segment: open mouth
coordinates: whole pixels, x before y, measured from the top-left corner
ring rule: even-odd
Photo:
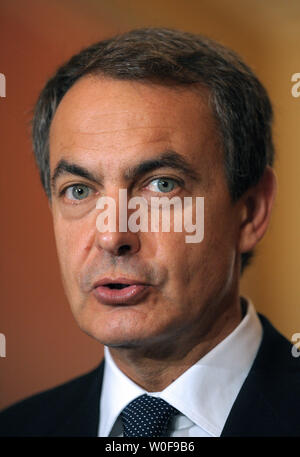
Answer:
[[[109,288],[112,289],[123,289],[130,286],[129,285],[129,284],[113,283],[108,283],[110,284],[105,284],[104,286]]]
[[[127,305],[140,302],[144,297],[146,292],[149,291],[149,287],[145,284],[133,283],[129,284],[125,283],[119,283],[117,282],[111,283],[108,282],[101,285],[95,286],[94,293],[98,301],[103,304],[112,305]]]

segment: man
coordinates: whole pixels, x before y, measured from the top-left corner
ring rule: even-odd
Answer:
[[[138,30],[98,43],[75,56],[50,79],[39,97],[33,122],[34,151],[51,210],[64,287],[77,323],[83,331],[105,345],[105,361],[93,372],[26,400],[4,411],[0,420],[2,435],[41,436],[195,436],[299,435],[299,360],[292,357],[290,343],[275,330],[265,317],[256,315],[253,303],[239,296],[239,275],[248,264],[254,248],[267,230],[277,182],[272,168],[274,153],[271,134],[272,108],[265,90],[251,71],[234,53],[206,38],[171,30],[150,28]],[[127,202],[139,196],[147,205],[140,218],[150,215],[154,196],[192,202],[192,217],[197,219],[197,197],[204,200],[204,238],[199,242],[186,242],[187,228],[176,230],[174,220],[168,230],[129,230],[124,218],[120,189]],[[115,230],[99,228],[99,215],[105,198],[114,203]],[[128,204],[126,222],[135,207]],[[170,215],[179,215],[174,205]]]

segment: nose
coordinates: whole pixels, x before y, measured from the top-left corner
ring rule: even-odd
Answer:
[[[140,242],[139,238],[137,234],[129,231],[125,232],[115,231],[117,232],[107,232],[102,233],[98,233],[97,238],[97,245],[100,250],[104,250],[115,256],[120,256],[131,255],[139,251],[140,247]]]
[[[96,208],[101,209],[108,205],[105,216],[99,216],[96,221],[97,233],[97,246],[100,250],[104,250],[115,256],[131,255],[139,251],[140,247],[140,241],[138,233],[129,231],[128,224],[127,191],[125,197],[120,206],[120,189],[118,198],[116,197],[117,189],[112,194],[103,198],[97,202]],[[103,223],[103,218],[107,217],[108,224]]]

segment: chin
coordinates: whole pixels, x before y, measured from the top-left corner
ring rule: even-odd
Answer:
[[[125,320],[123,318],[123,322],[120,322],[120,319],[115,319],[111,316],[87,315],[83,315],[76,319],[81,330],[102,344],[111,347],[134,347],[142,340],[145,333],[141,328],[139,332],[136,325],[130,325],[126,324],[124,329],[124,324]]]
[[[135,326],[129,327],[128,325],[126,329],[114,328],[110,325],[95,325],[95,321],[90,324],[92,325],[81,325],[80,328],[87,334],[98,341],[100,343],[111,348],[128,349],[136,349],[149,348],[153,346],[156,346],[157,342],[161,340],[161,335],[152,333],[147,334],[145,329],[141,328],[139,329]],[[161,347],[161,343],[159,343],[160,349]]]
[[[162,345],[168,345],[168,340],[174,341],[174,322],[171,322],[170,316],[165,316],[162,312],[153,314],[151,313],[150,309],[145,309],[143,305],[140,306],[111,308],[103,307],[97,303],[87,301],[85,306],[81,307],[80,312],[75,314],[74,316],[81,330],[102,344],[109,347],[116,348],[147,348],[159,346],[162,351]]]
[[[151,340],[153,339],[148,339],[144,337],[140,337],[136,335],[131,334],[130,336],[126,335],[123,336],[119,334],[114,336],[115,335],[108,335],[101,332],[85,330],[83,329],[87,334],[95,339],[100,343],[106,346],[111,348],[128,349],[136,349],[145,347],[149,346]]]

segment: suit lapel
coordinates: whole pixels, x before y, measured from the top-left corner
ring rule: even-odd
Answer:
[[[104,360],[102,363],[82,380],[76,391],[76,396],[73,397],[72,414],[68,416],[67,420],[63,420],[53,433],[54,436],[77,436],[96,437],[98,433],[99,417],[100,397],[102,385],[104,365]]]
[[[221,436],[274,436],[283,435],[283,428],[280,417],[270,404],[264,394],[265,386],[265,380],[255,373],[251,373],[246,380],[228,417],[223,430]]]
[[[299,362],[291,356],[291,345],[270,323],[264,316],[259,315],[263,328],[263,338],[258,352],[252,367],[235,402],[226,422],[221,436],[290,436],[299,435],[296,417],[300,416],[295,405],[295,413],[291,414],[291,406],[299,403],[297,392],[299,392]]]

